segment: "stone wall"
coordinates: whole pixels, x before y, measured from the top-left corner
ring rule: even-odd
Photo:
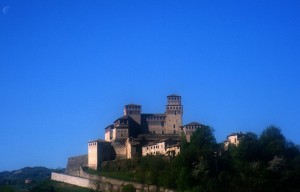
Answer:
[[[88,161],[88,155],[83,155],[79,156],[73,157],[68,158],[68,161],[66,170],[66,174],[75,176],[79,176],[80,168],[87,165]]]
[[[121,191],[122,187],[125,185],[130,184],[134,186],[139,192],[143,191],[144,192],[174,192],[173,190],[161,188],[157,187],[158,186],[143,184],[134,182],[130,182],[116,179],[100,176],[92,174],[90,174],[81,169],[80,173],[80,177],[96,181],[98,181],[98,183],[96,188],[102,191]]]
[[[134,186],[137,190],[137,192],[174,192],[173,190],[161,188],[158,187],[153,185],[149,185],[132,182],[122,181],[123,180],[114,179],[87,173],[81,170],[80,173],[80,177],[71,176],[63,174],[53,173],[52,172],[51,179],[53,180],[79,186],[88,188],[105,192],[110,192],[114,191],[117,192],[121,192],[124,185],[130,184]]]
[[[112,144],[115,154],[116,154],[116,158],[119,159],[126,159],[127,157],[126,151],[127,153],[126,147],[124,142],[124,144],[114,143]]]
[[[97,184],[96,181],[91,180],[84,178],[77,177],[64,174],[52,173],[51,176],[51,180],[62,182],[78,186],[92,189],[96,189]]]

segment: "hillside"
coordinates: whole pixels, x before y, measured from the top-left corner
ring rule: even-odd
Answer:
[[[50,169],[43,167],[26,167],[21,169],[12,171],[8,171],[0,172],[0,186],[4,186],[8,185],[14,187],[12,188],[19,189],[23,188],[29,189],[36,185],[37,184],[43,181],[50,179],[51,173],[52,172],[63,172],[66,170],[64,169]],[[26,181],[27,183],[24,182]]]

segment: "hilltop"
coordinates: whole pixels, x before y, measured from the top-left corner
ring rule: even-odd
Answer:
[[[43,181],[51,179],[50,178],[51,172],[56,171],[54,172],[59,172],[61,173],[65,171],[65,169],[51,169],[44,167],[25,167],[23,168],[18,170],[10,171],[6,171],[0,172],[0,186],[8,185],[13,187],[17,189],[26,188],[26,189],[30,188]]]

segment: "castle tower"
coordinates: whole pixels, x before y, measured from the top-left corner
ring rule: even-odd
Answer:
[[[128,115],[129,116],[134,120],[140,125],[141,123],[141,105],[131,104],[127,105],[125,105],[124,108],[124,116]]]
[[[113,159],[112,154],[112,150],[111,143],[103,140],[97,140],[88,142],[88,167],[91,169],[96,170],[100,168],[101,162],[111,160]]]
[[[182,125],[183,106],[181,104],[181,96],[175,95],[171,95],[167,96],[166,115],[166,130],[167,134],[180,134],[180,128]]]
[[[114,128],[112,134],[112,140],[115,141],[119,139],[124,140],[126,140],[129,136],[129,116],[127,115],[122,117],[114,121]]]

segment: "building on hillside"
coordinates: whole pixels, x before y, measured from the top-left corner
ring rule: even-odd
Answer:
[[[142,156],[151,155],[160,155],[167,156],[171,155],[174,156],[180,153],[180,146],[178,142],[172,139],[168,138],[166,139],[164,139],[157,141],[149,143],[146,145],[142,147]]]
[[[196,130],[197,129],[203,128],[206,125],[203,125],[197,122],[192,122],[183,126],[182,127],[182,132],[185,134],[187,142],[190,142],[190,138],[191,136]]]
[[[241,132],[237,133],[233,133],[227,136],[227,138],[224,142],[224,150],[227,150],[230,144],[237,146],[244,137],[244,134]]]
[[[25,179],[24,183],[27,184],[31,184],[32,182],[32,180],[30,179]]]
[[[190,142],[191,135],[198,129],[202,129],[207,127],[197,122],[192,122],[182,126],[183,108],[181,96],[175,95],[169,95],[167,98],[167,102],[164,113],[142,113],[142,105],[130,104],[124,106],[123,115],[115,120],[112,124],[108,125],[105,129],[105,140],[100,139],[88,142],[88,154],[69,158],[67,167],[66,174],[75,176],[79,176],[82,169],[80,168],[87,166],[92,169],[98,170],[101,166],[102,162],[118,159],[129,159],[149,155],[177,156],[180,152],[181,136],[184,133],[188,142]],[[245,135],[241,133],[231,133],[227,138],[223,145],[225,150],[227,150],[229,145],[232,144],[237,146]]]
[[[108,125],[105,129],[105,140],[98,140],[89,142],[88,147],[88,166],[93,169],[98,169],[101,163],[102,162],[117,159],[128,159],[137,157],[148,153],[154,155],[160,154],[173,156],[179,154],[182,129],[190,137],[192,130],[202,126],[200,123],[192,123],[182,126],[183,107],[181,99],[181,96],[175,95],[169,95],[167,98],[167,102],[164,113],[142,113],[142,105],[130,104],[124,106],[123,115],[115,120],[112,124]],[[155,145],[160,148],[156,148],[150,145]]]
[[[177,144],[170,145],[166,147],[166,151],[165,156],[173,157],[179,155],[180,153],[180,143],[175,143]]]

